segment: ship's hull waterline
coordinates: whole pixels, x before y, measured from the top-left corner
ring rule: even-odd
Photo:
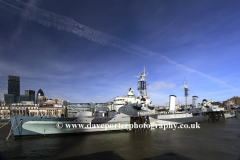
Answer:
[[[126,130],[130,130],[130,117],[126,115],[127,116],[103,117],[86,117],[66,118],[44,117],[37,117],[15,116],[11,116],[10,118],[13,130],[15,129],[13,133],[15,137],[16,136],[32,136],[41,135],[64,134],[76,133],[87,132],[98,132],[103,131]],[[191,123],[207,121],[208,119],[208,115],[193,116],[190,114],[169,114],[165,115],[150,115],[149,118],[151,127],[155,127],[164,125],[169,124],[178,124]],[[70,125],[70,129],[66,127]]]

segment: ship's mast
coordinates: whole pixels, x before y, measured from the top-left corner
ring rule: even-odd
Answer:
[[[149,73],[145,74],[145,66],[144,68],[144,72],[139,73],[139,76],[134,76],[138,78],[138,91],[139,91],[141,96],[147,96],[147,85],[145,79],[148,74]]]

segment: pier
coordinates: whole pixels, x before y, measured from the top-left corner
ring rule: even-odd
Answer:
[[[131,131],[140,132],[149,131],[151,130],[149,116],[141,116],[137,117],[130,117],[130,119]]]
[[[223,113],[223,111],[217,111],[213,112],[208,112],[209,116],[208,122],[209,120],[210,124],[212,122],[221,122],[225,121],[224,111]]]

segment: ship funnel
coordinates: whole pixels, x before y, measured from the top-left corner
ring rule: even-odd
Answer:
[[[192,96],[192,104],[193,108],[198,108],[198,96]]]
[[[176,108],[176,96],[174,95],[170,95],[170,101],[169,99],[170,103],[170,107],[169,111],[171,112],[175,112]]]

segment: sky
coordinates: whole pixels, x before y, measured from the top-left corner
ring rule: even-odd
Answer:
[[[236,0],[229,1],[225,0],[204,0],[200,1],[184,0],[129,0],[39,0],[34,1],[18,0],[0,0],[0,100],[7,91],[8,75],[20,76],[20,93],[24,95],[24,89],[39,91],[40,87],[48,98],[60,98],[75,103],[105,102],[112,101],[113,97],[126,95],[129,87],[133,88],[135,95],[139,93],[137,89],[137,76],[145,69],[148,74],[147,80],[148,95],[154,105],[166,105],[169,101],[169,95],[177,95],[177,102],[184,103],[183,82],[185,78],[189,86],[189,102],[191,103],[192,96],[198,96],[201,103],[203,99],[210,99],[214,101],[224,101],[234,96],[239,96],[240,78],[239,66],[240,62],[240,2]]]

